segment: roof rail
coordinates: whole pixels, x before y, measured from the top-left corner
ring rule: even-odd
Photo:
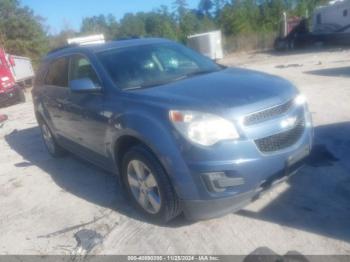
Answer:
[[[78,44],[83,46],[84,45],[101,44],[105,43],[105,39],[103,34],[100,34],[96,35],[92,35],[80,37],[73,38],[67,39],[67,43],[70,44]]]
[[[76,47],[80,45],[77,44],[66,44],[66,45],[53,49],[47,53],[50,54],[63,50],[64,49],[65,49],[73,47]]]
[[[136,36],[131,36],[123,37],[115,39],[115,41],[123,41],[128,40],[139,39],[144,38],[142,36],[138,36],[134,35]]]
[[[100,44],[105,43],[104,35],[102,34],[98,35],[93,35],[82,37],[73,38],[67,39],[67,44],[65,45],[54,49],[47,53],[50,54],[51,54],[64,49],[73,47],[90,45],[95,44]]]

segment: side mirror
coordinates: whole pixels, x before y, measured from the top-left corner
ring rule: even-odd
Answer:
[[[69,86],[72,91],[72,92],[83,93],[94,93],[99,92],[101,91],[101,87],[95,84],[91,79],[87,78],[84,78],[80,79],[72,80],[69,82]]]

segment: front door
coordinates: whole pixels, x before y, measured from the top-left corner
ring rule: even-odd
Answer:
[[[72,135],[73,133],[75,142],[82,146],[82,147],[88,151],[85,153],[93,153],[94,160],[100,162],[106,159],[106,151],[105,138],[107,129],[108,119],[103,115],[104,109],[104,95],[102,91],[101,92],[81,93],[70,91],[68,101],[65,106],[65,110],[69,117],[71,125],[70,127]],[[95,71],[88,58],[82,55],[74,55],[70,57],[69,76],[69,81],[87,78],[93,81],[95,85],[102,85]]]

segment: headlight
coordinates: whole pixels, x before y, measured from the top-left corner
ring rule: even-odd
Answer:
[[[169,111],[169,117],[171,121],[177,130],[186,138],[195,143],[205,146],[210,146],[215,144],[220,141],[225,140],[229,140],[238,139],[239,135],[233,123],[218,116],[210,114],[191,111]]]
[[[296,105],[304,105],[307,101],[307,99],[304,95],[300,94],[294,99],[296,100],[294,100]]]

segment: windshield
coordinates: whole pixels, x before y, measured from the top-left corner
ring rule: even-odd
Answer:
[[[156,44],[115,49],[102,52],[98,54],[99,59],[107,70],[116,85],[123,89],[132,89],[149,87],[168,83],[174,81],[180,80],[195,75],[208,73],[220,70],[222,68],[209,59],[181,45],[173,43],[163,43],[161,44]]]

